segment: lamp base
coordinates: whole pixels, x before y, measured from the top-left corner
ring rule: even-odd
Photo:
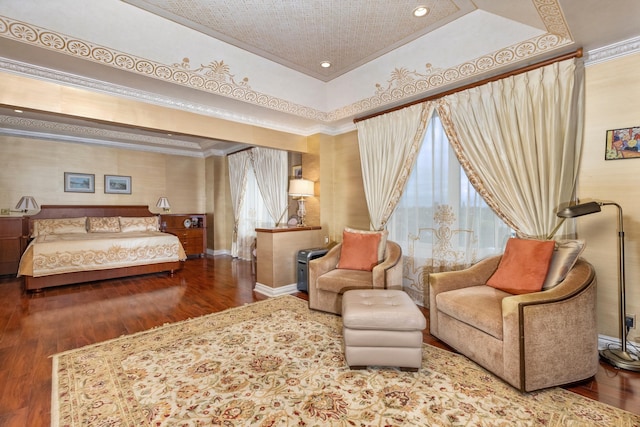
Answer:
[[[601,358],[610,364],[621,369],[629,370],[631,371],[640,372],[640,360],[635,359],[626,351],[619,349],[604,349],[599,352]]]

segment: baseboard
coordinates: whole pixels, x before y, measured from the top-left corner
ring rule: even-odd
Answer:
[[[289,294],[293,294],[299,291],[297,289],[297,284],[292,284],[279,287],[275,288],[256,282],[255,286],[254,291],[269,297],[274,297]]]
[[[217,250],[207,249],[206,252],[207,255],[215,256],[222,255],[231,255],[231,254],[230,250],[224,249]]]
[[[618,347],[618,349],[621,345],[621,341],[620,338],[608,336],[600,334],[598,337],[598,349],[600,350],[608,348],[609,346]],[[636,349],[640,349],[640,343],[634,342],[627,339],[627,345],[635,347]]]

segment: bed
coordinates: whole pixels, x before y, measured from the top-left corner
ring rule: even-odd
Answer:
[[[129,276],[162,272],[173,273],[181,268],[186,255],[177,236],[159,231],[159,217],[149,211],[148,206],[130,205],[42,205],[39,214],[28,217],[30,242],[20,261],[18,276],[23,276],[26,291],[36,291],[51,287]]]

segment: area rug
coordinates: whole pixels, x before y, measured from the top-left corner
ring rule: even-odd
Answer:
[[[308,310],[306,302],[291,296],[284,296],[165,326],[55,355],[53,361],[52,426],[363,426],[640,426],[640,417],[558,388],[523,395],[464,357],[424,344],[423,349],[423,368],[414,373],[380,367],[351,372],[344,361],[340,317]]]

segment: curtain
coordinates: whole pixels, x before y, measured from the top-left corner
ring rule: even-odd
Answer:
[[[366,120],[357,123],[358,137],[365,194],[369,212],[371,228],[375,230],[381,230],[385,228],[387,222],[399,200],[421,144],[423,138],[426,125],[434,110],[434,103],[426,102]]]
[[[257,180],[252,167],[249,166],[246,171],[246,176],[245,195],[242,201],[237,229],[237,257],[241,259],[252,260],[251,247],[257,235],[255,229],[258,228],[272,226],[272,220],[259,189]]]
[[[401,198],[388,223],[389,239],[401,245],[403,252],[403,288],[418,305],[429,306],[428,283],[429,274],[434,272],[458,270],[468,267],[484,257],[502,252],[511,231],[493,212],[470,184],[455,155],[438,116],[434,114],[427,127],[423,142]]]
[[[560,62],[444,97],[439,103],[438,111],[457,156],[474,186],[496,213],[522,237],[544,238],[553,230],[558,220],[555,214],[558,208],[574,198],[581,149],[584,107],[583,68],[581,61],[573,59]]]
[[[231,254],[234,258],[239,256],[238,235],[238,228],[241,217],[241,207],[245,196],[247,177],[247,171],[250,166],[249,151],[241,151],[227,157],[229,170],[230,189],[232,202],[232,207],[234,219],[233,233],[232,238]]]
[[[282,222],[286,215],[288,207],[288,196],[287,192],[288,180],[288,172],[287,151],[278,150],[258,147],[251,150],[251,162],[258,184],[261,193],[268,211],[276,226]]]

